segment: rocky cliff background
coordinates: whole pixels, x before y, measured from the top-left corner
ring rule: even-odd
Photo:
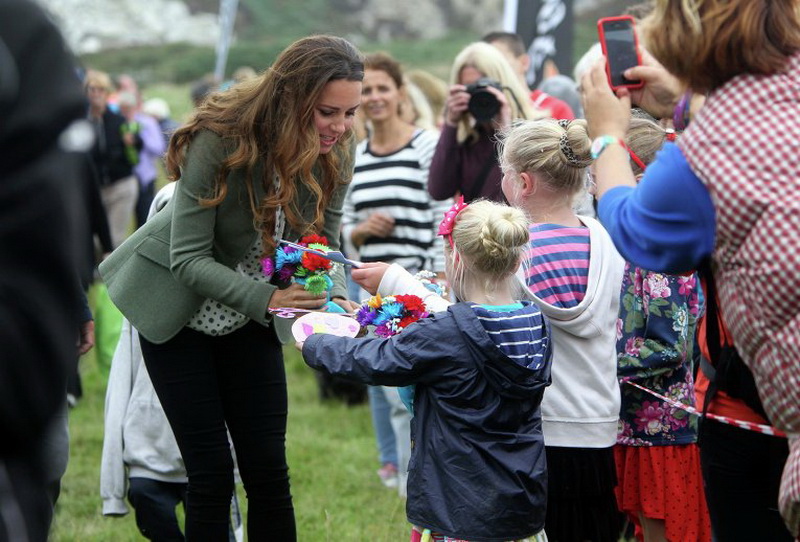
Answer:
[[[250,40],[270,37],[284,30],[297,29],[303,32],[329,32],[364,40],[384,42],[396,39],[438,39],[453,30],[481,33],[490,28],[498,28],[502,23],[503,0],[240,0],[236,26],[236,38]],[[208,0],[40,0],[52,13],[76,54],[83,54],[121,47],[178,43],[213,46],[219,36],[218,1]]]
[[[487,32],[501,28],[505,0],[239,0],[232,44],[228,56],[227,75],[239,66],[249,66],[258,70],[266,68],[279,51],[297,38],[314,33],[330,33],[345,36],[365,51],[387,50],[406,65],[426,69],[446,79],[453,58],[462,47]],[[220,0],[37,0],[49,10],[82,64],[114,73],[130,73],[143,84],[192,82],[214,71],[215,59],[214,47],[220,35],[219,12]],[[574,0],[575,26],[574,52],[577,59],[596,39],[596,19],[601,16],[617,14],[636,1],[616,0]]]

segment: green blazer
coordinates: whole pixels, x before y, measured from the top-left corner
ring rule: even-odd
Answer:
[[[270,299],[277,287],[271,284],[256,282],[233,270],[236,264],[242,260],[257,238],[242,171],[232,171],[227,179],[228,193],[220,205],[208,207],[199,205],[199,198],[213,194],[214,179],[221,163],[231,150],[218,135],[205,130],[198,133],[189,146],[183,171],[171,201],[100,264],[99,270],[113,302],[142,336],[154,343],[164,343],[180,331],[206,298],[215,299],[265,326],[271,325],[272,317],[267,311]],[[333,250],[339,247],[342,208],[347,185],[337,187],[326,210],[323,232]],[[305,187],[300,186],[293,204],[308,223],[314,218],[316,201]],[[347,297],[343,270],[337,265],[331,296]],[[284,343],[291,339],[291,320],[276,318],[276,332]],[[283,238],[296,241],[302,233],[291,230],[287,222]],[[353,171],[351,165],[342,172],[342,177],[351,180]],[[257,170],[253,173],[257,179],[261,172]],[[349,163],[353,164],[351,147]]]

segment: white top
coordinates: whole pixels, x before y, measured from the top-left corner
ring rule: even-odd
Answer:
[[[112,360],[105,400],[103,444],[100,471],[100,492],[102,500],[102,514],[107,515],[126,515],[129,510],[126,500],[129,477],[138,477],[173,483],[187,483],[187,478],[184,463],[172,431],[145,367],[137,331],[131,325],[127,319],[123,319],[120,337]],[[155,197],[148,218],[164,207],[174,193],[175,183],[170,183],[160,190]],[[238,480],[238,466],[233,473]]]
[[[601,224],[593,218],[580,216],[580,220],[590,231],[590,258],[586,292],[582,301],[576,307],[560,308],[546,303],[538,298],[525,286],[525,293],[550,320],[553,344],[552,385],[545,390],[542,405],[543,430],[546,446],[590,448],[603,448],[615,445],[620,405],[620,393],[617,375],[616,333],[620,294],[625,262],[616,250],[610,237]],[[524,272],[521,267],[517,274],[524,287]]]
[[[438,133],[419,129],[403,148],[385,155],[376,154],[370,149],[369,140],[362,141],[356,149],[354,173],[343,207],[342,229],[345,249],[350,255],[366,262],[396,262],[413,272],[425,269],[436,272],[444,271],[442,238],[436,235],[440,221],[452,204],[452,199],[436,201],[428,193],[428,177],[430,165],[438,142]],[[367,219],[373,212],[381,212],[395,218],[395,227],[388,238],[369,237],[357,250],[352,244],[351,235],[356,226]]]

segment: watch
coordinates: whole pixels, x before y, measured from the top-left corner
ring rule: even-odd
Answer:
[[[617,137],[609,135],[603,135],[593,139],[590,150],[592,159],[597,159],[607,146],[615,143],[621,145],[624,149],[628,150],[628,147],[623,140]]]

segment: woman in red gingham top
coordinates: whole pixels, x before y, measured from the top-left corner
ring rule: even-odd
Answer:
[[[614,94],[607,84],[603,65],[598,65],[581,80],[591,134],[623,138],[632,99],[659,118],[670,118],[672,105],[687,86],[695,92],[709,92],[706,104],[673,149],[665,150],[664,156],[678,171],[680,197],[664,198],[662,187],[671,181],[670,173],[658,168],[660,156],[636,188],[624,150],[617,144],[608,144],[595,164],[601,215],[622,255],[647,268],[657,258],[660,271],[680,272],[696,268],[704,258],[711,257],[722,313],[744,362],[751,368],[767,414],[776,427],[793,435],[800,433],[800,326],[800,255],[797,232],[800,228],[800,91],[800,13],[795,3],[763,0],[706,0],[692,4],[657,0],[653,13],[644,21],[646,44],[674,77],[663,71],[657,62],[646,57],[647,66],[631,70],[627,75],[646,79],[645,89]],[[800,535],[800,439],[790,439],[790,455],[783,473],[779,504],[783,516],[793,535]]]

